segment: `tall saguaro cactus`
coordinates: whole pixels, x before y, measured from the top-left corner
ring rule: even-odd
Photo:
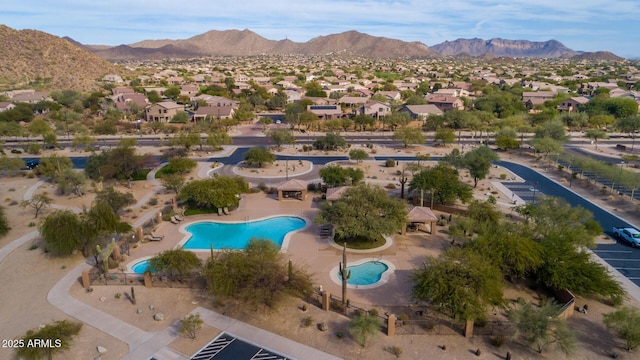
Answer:
[[[112,239],[112,242],[106,246],[105,250],[101,249],[100,245],[96,245],[97,252],[99,253],[102,258],[103,262],[104,270],[105,275],[109,270],[108,262],[109,264],[109,258],[112,253],[113,252],[116,245],[115,239]]]
[[[351,270],[347,270],[346,244],[346,241],[343,245],[343,261],[340,263],[339,270],[342,280],[342,305],[346,312],[346,306],[347,298],[346,300],[347,286],[347,282],[351,275]]]

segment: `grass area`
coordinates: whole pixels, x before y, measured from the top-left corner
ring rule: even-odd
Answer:
[[[347,244],[347,248],[357,250],[365,250],[378,248],[386,244],[386,240],[383,236],[379,236],[377,239],[373,240],[366,238],[362,237],[352,238],[346,239]],[[336,236],[335,241],[337,244],[342,245],[345,240],[341,239]]]
[[[189,208],[185,210],[184,215],[187,216],[193,215],[210,214],[217,214],[217,209],[215,208]]]
[[[152,169],[143,169],[133,174],[132,179],[134,181],[146,180],[146,178],[148,174]]]
[[[155,177],[157,179],[158,179],[165,175],[170,173],[171,172],[166,170],[168,170],[168,167],[166,166],[164,166],[156,172]]]
[[[386,80],[390,79],[393,80],[398,80],[403,79],[404,76],[402,74],[386,72],[374,72],[374,75],[379,78]]]

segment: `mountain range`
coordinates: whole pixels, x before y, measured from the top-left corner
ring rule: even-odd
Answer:
[[[497,57],[532,57],[543,58],[566,57],[582,60],[622,60],[614,54],[607,52],[581,53],[568,48],[558,41],[533,42],[524,40],[483,39],[460,39],[444,42],[430,47],[420,42],[409,42],[383,37],[376,37],[355,31],[316,37],[306,42],[294,42],[290,40],[269,40],[249,30],[210,31],[184,40],[147,40],[127,45],[114,46],[96,45],[83,45],[69,38],[62,38],[35,30],[16,30],[0,24],[0,88],[15,88],[34,84],[54,88],[72,88],[82,90],[97,88],[96,80],[110,73],[121,73],[125,71],[109,62],[123,60],[153,60],[169,58],[184,58],[208,56],[249,56],[265,54],[274,55],[297,54],[311,56],[339,55],[389,59],[398,58],[434,58],[442,56],[474,56],[481,59]]]
[[[306,42],[294,42],[290,40],[269,40],[249,30],[240,30],[210,31],[187,39],[171,40],[147,40],[127,45],[122,45],[114,47],[86,45],[87,49],[108,60],[134,60],[168,58],[182,58],[202,56],[249,56],[266,54],[271,55],[297,54],[304,55],[323,55],[334,54],[351,55],[375,58],[429,58],[443,56],[483,56],[551,58],[581,56],[589,59],[592,53],[585,53],[573,50],[556,40],[537,42],[525,40],[510,40],[497,38],[486,40],[476,38],[447,41],[430,47],[420,42],[409,42],[383,37],[376,37],[355,31],[316,37]],[[604,60],[622,59],[610,53],[600,52],[594,57]]]
[[[17,88],[36,85],[60,89],[69,89],[87,90],[97,87],[95,80],[100,79],[106,74],[122,72],[118,67],[87,50],[61,38],[37,30],[16,30],[0,24],[0,80],[0,88]]]

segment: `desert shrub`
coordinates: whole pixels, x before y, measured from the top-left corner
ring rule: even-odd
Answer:
[[[397,162],[393,159],[387,159],[384,164],[385,167],[395,167],[396,163]]]
[[[385,188],[390,189],[396,189],[396,185],[392,183],[388,183],[385,187]]]
[[[314,320],[311,316],[308,316],[302,319],[302,326],[306,328],[306,327],[310,327],[313,324]]]
[[[402,349],[400,347],[396,346],[389,346],[384,349],[393,355],[397,358],[399,358],[400,357],[402,353]]]

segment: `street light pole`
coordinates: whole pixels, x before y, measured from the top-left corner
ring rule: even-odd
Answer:
[[[535,181],[534,186],[533,203],[531,203],[535,206],[536,197],[537,189],[539,183]]]

